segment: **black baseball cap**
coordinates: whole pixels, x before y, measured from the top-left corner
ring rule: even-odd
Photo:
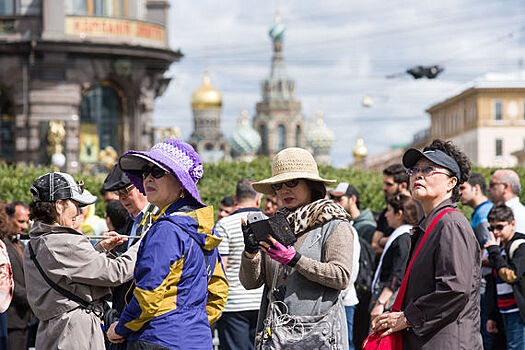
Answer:
[[[98,199],[86,191],[84,193],[84,186],[83,182],[76,182],[70,174],[58,172],[51,172],[41,176],[32,184],[31,191],[34,201],[39,202],[54,202],[58,200],[63,200],[70,199],[78,203],[80,207],[92,204]]]
[[[105,191],[117,191],[124,188],[128,187],[131,183],[129,179],[120,168],[116,163],[104,181],[102,188]]]
[[[440,150],[428,150],[423,152],[419,150],[414,148],[410,148],[404,153],[402,161],[404,166],[408,169],[413,167],[421,158],[424,158],[451,171],[453,175],[459,179],[461,178],[461,172],[459,166],[455,160],[444,152]]]

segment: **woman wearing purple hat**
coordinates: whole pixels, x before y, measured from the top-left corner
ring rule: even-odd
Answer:
[[[451,349],[481,349],[480,318],[480,290],[481,274],[480,249],[470,224],[463,214],[457,210],[456,202],[460,199],[459,185],[467,181],[470,175],[470,162],[466,155],[453,143],[440,140],[435,140],[422,151],[412,148],[403,155],[403,163],[410,177],[410,186],[413,197],[421,203],[426,216],[411,230],[411,244],[408,267],[393,308],[400,307],[396,311],[384,313],[372,321],[373,330],[382,332],[382,337],[396,332],[402,332],[403,349]]]
[[[218,319],[226,302],[228,285],[217,248],[222,239],[212,233],[214,209],[203,204],[196,186],[203,173],[203,166],[199,156],[190,145],[180,140],[170,139],[155,145],[149,152],[129,151],[120,158],[119,165],[139,191],[147,196],[148,201],[160,209],[159,215],[154,216],[154,222],[140,244],[134,273],[135,287],[132,299],[123,312],[118,322],[113,323],[108,332],[108,338],[116,344],[127,339],[129,349],[212,349],[210,325]]]

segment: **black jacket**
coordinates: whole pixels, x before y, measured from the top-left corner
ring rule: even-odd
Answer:
[[[494,268],[502,280],[512,285],[514,294],[520,313],[521,318],[525,323],[525,239],[525,234],[519,233],[515,233],[511,240],[505,244],[505,250],[506,256],[504,257],[501,255],[499,247],[495,246],[489,246],[487,250],[489,254],[489,258]],[[489,310],[489,318],[493,319],[494,310]],[[511,259],[510,257],[510,248],[513,247],[513,254]],[[513,242],[519,240],[524,240],[517,243],[513,246]]]
[[[482,348],[480,329],[480,301],[481,259],[480,248],[469,222],[462,213],[456,211],[445,214],[430,233],[412,267],[403,301],[402,309],[411,326],[409,330],[403,331],[404,349],[468,350]],[[450,200],[445,200],[430,212],[413,230],[410,260],[432,220],[445,208],[457,208],[456,204]]]

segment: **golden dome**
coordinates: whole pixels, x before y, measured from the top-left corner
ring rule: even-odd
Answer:
[[[208,71],[204,71],[203,78],[203,82],[202,86],[197,89],[193,94],[191,100],[191,104],[193,109],[220,109],[222,106],[222,97],[219,91],[212,87],[210,83],[210,79]]]
[[[367,156],[368,152],[368,151],[364,143],[364,139],[360,136],[357,140],[356,145],[353,151],[354,159],[358,162],[362,160]]]

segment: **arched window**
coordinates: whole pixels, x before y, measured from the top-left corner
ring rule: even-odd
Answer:
[[[122,105],[120,97],[115,89],[106,85],[96,85],[85,91],[80,106],[80,147],[81,161],[96,161],[97,154],[99,149],[103,149],[108,146],[112,146],[120,154],[119,124],[121,126],[122,112]]]
[[[14,126],[14,119],[13,106],[5,91],[0,89],[0,159],[8,161],[12,160],[14,155]]]
[[[286,147],[286,143],[285,139],[286,137],[286,133],[285,126],[283,125],[279,125],[278,128],[278,150],[281,150],[285,148]]]
[[[263,154],[267,154],[268,150],[268,141],[267,128],[265,124],[263,124],[259,126],[259,131],[261,139],[261,153]]]
[[[302,132],[300,124],[296,126],[295,144],[296,147],[301,147]]]

